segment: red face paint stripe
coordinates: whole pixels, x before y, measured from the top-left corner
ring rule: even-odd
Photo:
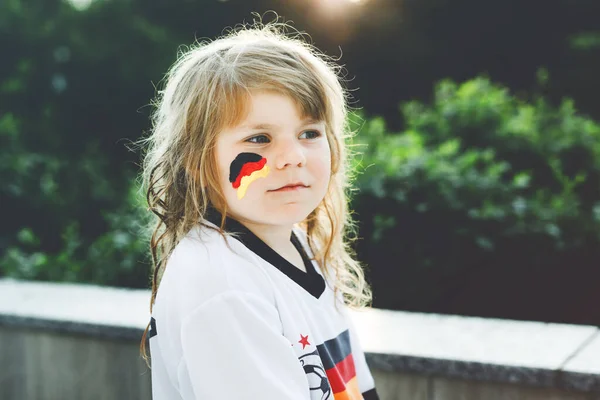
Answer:
[[[233,188],[237,189],[241,183],[241,179],[245,176],[251,175],[254,172],[262,169],[266,163],[266,158],[263,158],[259,161],[255,162],[249,162],[244,164],[239,174],[236,179],[232,184]]]

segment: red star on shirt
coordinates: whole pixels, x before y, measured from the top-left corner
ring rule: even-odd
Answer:
[[[300,343],[303,345],[303,349],[307,346],[311,345],[310,344],[308,341],[308,335],[304,336],[301,334],[300,333],[301,339],[299,342]]]

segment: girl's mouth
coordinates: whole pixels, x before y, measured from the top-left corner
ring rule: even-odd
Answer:
[[[308,187],[303,185],[299,184],[301,185],[288,185],[275,190],[271,190],[271,192],[282,192],[299,191]]]

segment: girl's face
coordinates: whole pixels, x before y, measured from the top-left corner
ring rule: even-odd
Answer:
[[[321,202],[327,191],[331,173],[330,149],[326,135],[324,121],[303,120],[298,107],[290,97],[271,91],[252,91],[249,101],[249,113],[237,126],[228,128],[219,132],[216,143],[216,157],[220,184],[232,216],[238,220],[258,224],[287,226],[304,220]],[[287,185],[297,185],[290,188],[280,189]]]

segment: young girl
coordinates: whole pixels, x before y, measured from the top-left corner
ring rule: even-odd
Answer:
[[[302,40],[285,35],[284,24],[273,23],[243,28],[208,44],[200,44],[181,55],[166,77],[166,84],[158,100],[144,164],[144,176],[150,209],[159,217],[150,243],[154,262],[150,323],[142,338],[141,350],[146,361],[145,342],[148,337],[152,368],[153,400],[195,399],[208,400],[234,399],[239,400],[378,399],[374,383],[346,307],[359,307],[369,303],[371,295],[358,262],[353,258],[346,239],[351,226],[345,190],[349,187],[346,139],[346,94],[337,78],[337,68],[323,55]]]

